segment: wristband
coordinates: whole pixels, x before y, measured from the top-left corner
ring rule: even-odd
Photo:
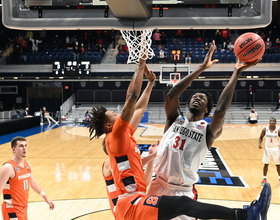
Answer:
[[[42,197],[46,195],[47,194],[43,191],[42,191],[38,194]]]

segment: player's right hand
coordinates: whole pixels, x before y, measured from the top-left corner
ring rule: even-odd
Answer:
[[[213,40],[209,50],[204,59],[203,64],[206,68],[209,68],[214,64],[220,61],[218,59],[212,60],[212,56],[216,48],[215,41]]]

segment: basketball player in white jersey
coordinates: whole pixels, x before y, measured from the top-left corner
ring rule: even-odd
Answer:
[[[167,94],[165,100],[165,110],[167,119],[164,131],[165,132],[161,141],[157,154],[157,163],[155,167],[156,179],[152,181],[148,194],[150,195],[157,194],[180,196],[185,195],[195,199],[196,193],[193,191],[194,185],[198,180],[198,176],[197,172],[214,140],[219,137],[222,131],[225,115],[231,103],[239,75],[246,69],[257,64],[260,60],[250,63],[242,64],[238,61],[235,65],[234,71],[230,80],[224,89],[220,96],[210,124],[207,123],[203,118],[207,117],[211,111],[213,104],[211,96],[207,91],[203,90],[196,92],[191,96],[188,105],[189,111],[185,117],[178,111],[180,103],[179,97],[202,72],[216,63],[218,60],[212,60],[212,56],[215,49],[215,42],[213,41],[209,51],[205,58],[203,63],[193,72],[178,82]],[[195,219],[190,217],[182,215],[174,219],[178,220]]]
[[[263,159],[262,160],[264,164],[263,171],[263,179],[260,185],[264,185],[267,181],[267,177],[268,167],[271,160],[272,158],[276,165],[279,181],[278,180],[278,185],[280,185],[280,153],[279,146],[280,148],[279,142],[280,132],[279,127],[276,127],[276,119],[272,117],[269,121],[269,125],[262,129],[259,139],[259,149],[262,149],[262,144],[264,136],[266,137],[265,144]]]

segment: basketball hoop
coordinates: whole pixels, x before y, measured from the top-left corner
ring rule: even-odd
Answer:
[[[153,29],[148,29],[144,30],[120,30],[122,35],[126,42],[128,47],[129,52],[129,56],[127,62],[128,63],[138,63],[140,58],[145,59],[152,59],[154,55],[154,51],[151,47],[152,41],[151,37],[152,35]]]
[[[180,79],[171,79],[172,85],[175,86],[179,80]]]
[[[179,82],[181,78],[181,74],[177,72],[178,73],[170,73],[170,81],[174,87],[178,82]]]

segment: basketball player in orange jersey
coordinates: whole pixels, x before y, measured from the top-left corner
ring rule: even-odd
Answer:
[[[49,199],[41,188],[36,182],[32,175],[31,170],[31,166],[29,162],[25,160],[27,152],[27,140],[23,137],[14,137],[11,142],[11,146],[14,156],[3,165],[0,169],[0,188],[3,193],[4,200],[2,206],[2,215],[4,220],[28,220],[27,211],[29,190],[29,186],[44,199],[48,203],[51,210],[54,208],[53,202]]]
[[[216,48],[215,41],[213,41],[203,63],[195,70],[190,74],[186,76],[182,79],[167,93],[164,106],[167,120],[164,130],[164,134],[157,153],[157,163],[155,167],[156,179],[152,181],[148,195],[159,194],[174,196],[179,195],[185,195],[196,200],[197,193],[193,185],[198,181],[199,177],[197,173],[201,164],[206,156],[207,152],[211,147],[215,139],[219,137],[222,132],[224,120],[227,111],[230,106],[238,79],[242,71],[257,64],[260,60],[255,62],[242,64],[238,61],[235,65],[234,71],[231,78],[221,94],[217,103],[215,111],[212,118],[212,122],[208,124],[203,118],[207,117],[210,113],[213,106],[213,101],[211,96],[206,90],[197,90],[191,95],[188,104],[189,112],[185,115],[179,111],[180,101],[180,96],[201,73],[215,64],[218,60],[212,60],[212,56]],[[186,216],[180,216],[175,220],[194,220]]]
[[[262,129],[259,139],[259,143],[258,148],[260,149],[264,148],[262,146],[263,139],[265,136],[265,146],[264,150],[263,159],[262,160],[264,164],[263,171],[263,179],[261,183],[261,185],[263,185],[268,182],[267,181],[267,177],[268,167],[271,160],[272,159],[274,161],[278,175],[278,185],[280,185],[280,144],[279,140],[280,134],[280,128],[276,126],[276,120],[273,116],[269,121],[269,125]]]
[[[149,99],[154,83],[154,81],[156,78],[155,74],[151,71],[148,70],[147,66],[145,66],[144,73],[148,79],[148,82],[146,87],[141,96],[138,100],[136,104],[137,106],[135,111],[135,115],[133,116],[135,123],[134,131],[136,130],[140,122],[142,116],[145,111],[148,104]],[[118,196],[115,185],[112,173],[110,167],[109,157],[108,159],[106,159],[102,167],[102,172],[106,185],[106,189],[108,194],[110,206],[111,210],[115,217],[115,207],[117,202]],[[153,167],[153,159],[154,159],[156,155],[156,151],[157,147],[154,146],[156,145],[152,145],[149,149],[149,156],[143,158],[142,160],[142,164],[143,166],[147,165],[145,170],[145,174],[146,184],[148,185],[150,182],[152,177]],[[102,144],[103,150],[108,156],[108,154],[106,148],[105,139],[105,137]],[[128,88],[133,88],[131,84],[133,84],[132,80]],[[129,89],[127,95],[129,95]]]
[[[245,209],[234,209],[221,206],[197,202],[186,196],[146,195],[146,183],[142,163],[136,141],[132,136],[140,120],[136,115],[137,109],[137,101],[141,90],[144,70],[146,65],[144,60],[140,59],[138,66],[128,90],[127,97],[121,115],[119,115],[112,111],[108,111],[104,106],[97,106],[92,108],[92,119],[89,131],[91,139],[100,137],[101,135],[106,134],[106,149],[109,156],[109,161],[114,180],[114,182],[118,196],[118,200],[116,206],[116,220],[168,220],[181,215],[185,215],[202,219],[229,219],[254,220],[265,217],[271,200],[271,187],[267,183],[263,188],[259,200],[255,202],[250,206]]]

